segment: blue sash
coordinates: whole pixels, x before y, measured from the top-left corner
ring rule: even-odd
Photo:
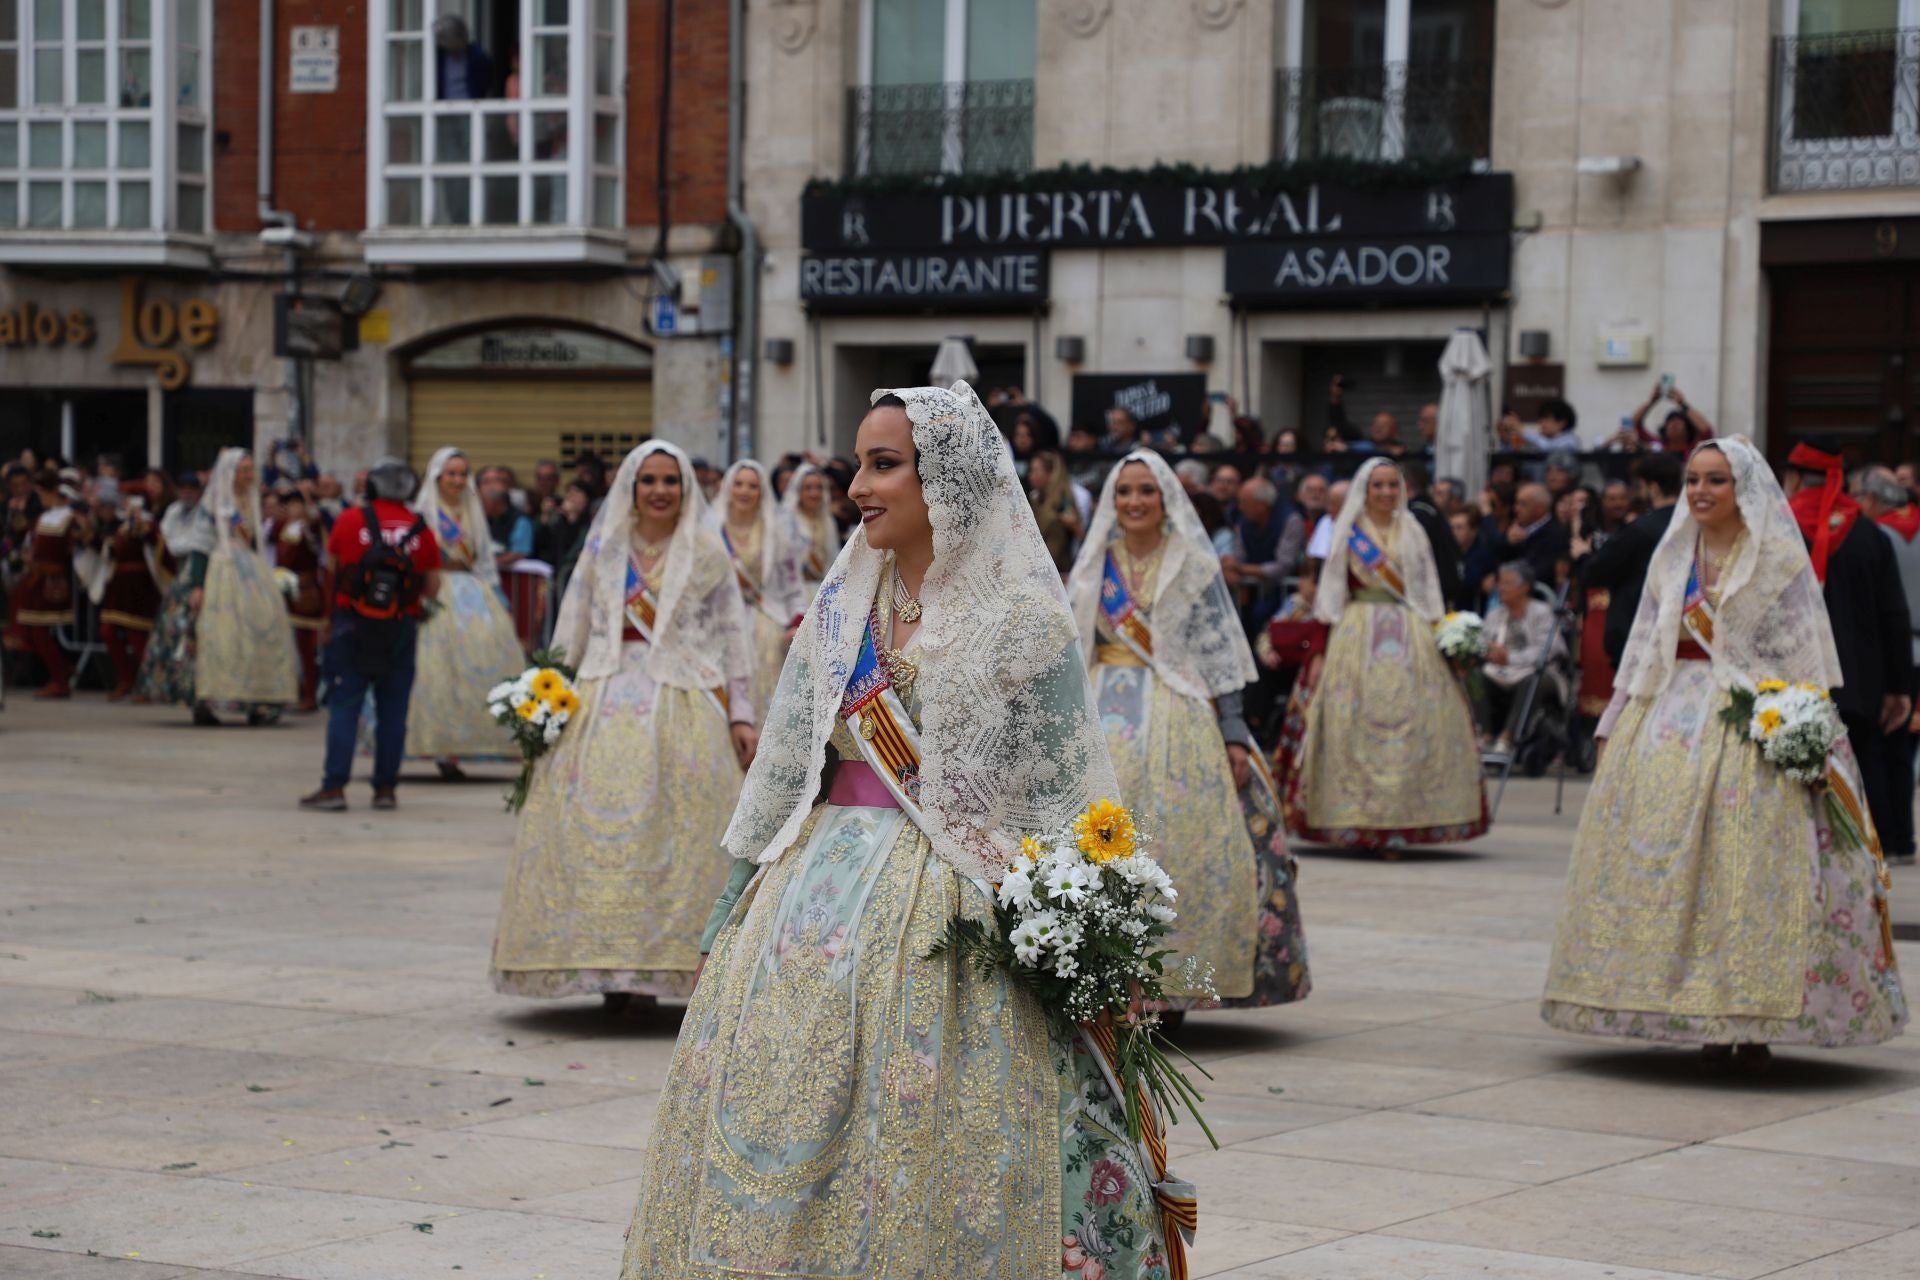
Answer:
[[[1152,645],[1151,632],[1128,588],[1112,554],[1109,550],[1104,561],[1100,600],[1102,614],[1113,634],[1147,664],[1151,667]]]
[[[1369,537],[1355,524],[1350,530],[1348,541],[1349,554],[1388,590],[1406,604],[1404,578],[1383,547]]]
[[[1715,616],[1699,578],[1698,563],[1691,564],[1683,603],[1682,622],[1702,648],[1712,655],[1715,632]]]
[[[878,659],[877,616],[870,614],[840,708],[840,714],[865,759],[912,821],[924,828],[918,804],[922,758],[918,732],[893,685],[886,665]]]
[[[624,614],[626,622],[650,645],[654,643],[654,630],[657,619],[657,603],[634,562],[630,558],[627,562],[624,596]],[[703,689],[702,692],[725,720],[729,720],[728,694],[724,685],[714,689]]]
[[[460,543],[464,540],[463,532],[458,522],[446,510],[438,510],[437,515],[437,534],[442,544],[448,546]]]

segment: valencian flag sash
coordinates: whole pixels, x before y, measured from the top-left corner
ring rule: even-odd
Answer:
[[[1882,843],[1864,799],[1865,790],[1850,752],[1844,755],[1836,750],[1828,754],[1824,779],[1818,786],[1827,790],[1861,836],[1863,845],[1873,858],[1875,868],[1874,887],[1875,910],[1879,919],[1884,958],[1891,965],[1894,956],[1890,904],[1891,876],[1886,864]],[[1691,570],[1682,617],[1683,626],[1711,659],[1718,660],[1713,645],[1717,618],[1699,585],[1697,565]]]
[[[918,732],[892,683],[886,664],[879,660],[878,615],[870,614],[839,712],[865,759],[909,818],[925,829],[918,803],[922,757]]]
[[[1170,1280],[1188,1280],[1189,1268],[1184,1247],[1192,1241],[1198,1225],[1197,1198],[1194,1186],[1169,1172],[1164,1113],[1143,1082],[1136,1083],[1142,1119],[1142,1141],[1139,1149],[1145,1169],[1152,1181],[1154,1201],[1162,1216]],[[1091,1054],[1116,1098],[1124,1098],[1124,1090],[1117,1076],[1119,1057],[1117,1035],[1111,1024],[1096,1024],[1082,1028],[1082,1035],[1090,1043]]]
[[[1351,556],[1377,579],[1391,593],[1406,604],[1404,577],[1384,549],[1364,532],[1357,523],[1349,530],[1348,549]]]
[[[624,613],[627,622],[649,646],[654,643],[654,630],[657,619],[657,602],[636,565],[629,559],[626,572]],[[701,690],[725,721],[728,717],[728,696],[724,685],[717,688]]]
[[[743,597],[748,606],[759,609],[774,621],[785,626],[794,620],[780,616],[773,611],[760,587],[756,586],[744,562],[736,550],[730,535],[723,524],[721,531],[723,544],[736,573],[736,578]]]
[[[1151,666],[1152,644],[1151,632],[1128,588],[1110,550],[1105,557],[1100,596],[1100,605],[1103,616],[1113,634],[1145,663]]]
[[[450,513],[440,508],[437,513],[437,524],[436,533],[441,543],[447,547],[464,541],[464,535],[460,524]]]

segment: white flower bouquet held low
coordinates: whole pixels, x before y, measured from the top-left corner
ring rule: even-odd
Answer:
[[[1447,614],[1438,622],[1433,624],[1436,647],[1466,686],[1470,696],[1478,700],[1482,690],[1481,664],[1486,659],[1490,646],[1482,616],[1470,611],[1455,611]]]
[[[489,712],[497,722],[510,730],[522,756],[522,769],[506,799],[507,812],[518,813],[528,797],[534,763],[554,746],[580,705],[575,672],[549,650],[533,654],[533,664],[513,680],[497,685],[486,693]]]
[[[274,584],[282,596],[290,600],[297,596],[299,589],[299,578],[293,571],[283,567],[275,567],[272,571]]]
[[[1829,782],[1831,752],[1845,731],[1828,691],[1815,685],[1773,679],[1760,681],[1751,689],[1736,687],[1729,692],[1729,705],[1720,712],[1722,721],[1739,729],[1748,740],[1758,746],[1764,759],[1795,781],[1814,787],[1822,796],[1828,818],[1837,836],[1854,847],[1866,847],[1868,838],[1846,805],[1835,796]]]
[[[1139,1005],[1163,1000],[1168,949],[1160,945],[1176,918],[1177,892],[1164,869],[1141,848],[1143,841],[1127,809],[1101,799],[1048,839],[1028,838],[994,890],[993,921],[956,914],[928,956],[951,954],[987,975],[999,973],[1037,999],[1059,1036],[1070,1040],[1082,1025],[1110,1021],[1118,1053],[1113,1067],[1125,1097],[1129,1136],[1138,1142],[1143,1132],[1142,1106],[1149,1095],[1172,1117],[1176,1103],[1190,1114],[1217,1148],[1217,1141],[1197,1108],[1203,1097],[1168,1056],[1168,1049],[1206,1076],[1206,1072],[1160,1034],[1157,1015],[1139,1016]],[[1210,976],[1188,974],[1185,984],[1211,990]]]

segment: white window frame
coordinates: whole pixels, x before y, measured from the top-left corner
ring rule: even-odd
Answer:
[[[212,230],[211,0],[148,0],[148,31],[142,42],[123,37],[123,20],[130,0],[100,0],[103,35],[83,42],[78,35],[79,7],[75,0],[60,0],[60,33],[53,40],[40,40],[35,30],[36,0],[0,0],[16,14],[17,103],[0,106],[0,129],[15,132],[15,165],[0,168],[0,194],[11,188],[12,220],[0,222],[0,260],[82,264],[200,266],[209,261]],[[123,106],[118,102],[123,52],[144,45],[148,55],[147,106]],[[189,10],[198,22],[196,103],[181,103],[181,14]],[[81,46],[102,56],[105,102],[77,102]],[[35,49],[59,49],[61,83],[55,101],[36,103],[42,92],[36,66]],[[121,150],[127,126],[143,125],[147,130],[148,162],[139,168],[121,167]],[[78,134],[98,128],[105,133],[104,164],[81,167],[74,163]],[[93,184],[104,184],[104,211],[100,222],[78,225],[78,190]],[[59,224],[32,225],[34,188],[59,188]],[[60,164],[40,169],[32,164],[32,139],[36,130],[58,132]],[[147,191],[146,217],[127,226],[126,194],[142,183]],[[197,172],[182,172],[180,142],[186,130],[198,130]],[[181,191],[197,191],[201,210],[197,226],[181,224]]]
[[[1877,159],[1890,164],[1920,164],[1920,113],[1914,105],[1920,98],[1920,57],[1897,52],[1893,114],[1888,133],[1848,138],[1797,139],[1793,136],[1795,79],[1791,73],[1780,77],[1773,111],[1775,150],[1771,185],[1780,193],[1885,188],[1911,184],[1853,180],[1858,165],[1873,165]],[[1780,34],[1791,39],[1799,35],[1800,0],[1781,0]],[[1920,0],[1897,0],[1896,30],[1920,29]],[[1829,180],[1818,172],[1823,162],[1848,161],[1842,173]],[[1790,185],[1785,179],[1789,172],[1797,175]]]
[[[369,10],[367,249],[370,262],[529,262],[618,261],[624,258],[627,70],[625,64],[627,5],[623,0],[568,0],[565,27],[537,23],[546,0],[505,0],[519,5],[521,97],[440,102],[431,24],[442,11],[471,16],[472,6],[452,0],[421,1],[421,27],[393,29],[391,0],[379,0]],[[534,73],[535,38],[565,32],[568,92],[563,96],[530,96],[525,92]],[[420,45],[420,97],[388,101],[389,45]],[[567,143],[562,157],[541,159],[534,156],[538,117],[564,115]],[[515,221],[485,222],[488,180],[516,179]],[[419,156],[406,162],[389,159],[389,125],[419,119]],[[389,182],[416,182],[418,222],[392,222],[389,216]],[[516,159],[488,160],[489,123],[517,117]],[[441,161],[438,122],[467,120],[467,158]],[[442,182],[465,179],[467,222],[439,222]],[[542,222],[535,179],[561,177],[562,210]],[[596,50],[603,38],[611,43],[611,74],[606,93],[598,93],[594,79]],[[596,126],[602,117],[613,119],[612,163],[600,162]],[[610,186],[611,220],[596,221],[596,203]],[[510,55],[491,50],[497,69]]]
[[[945,0],[942,74],[944,122],[940,173],[957,174],[964,173],[964,136],[962,127],[968,79],[969,0]],[[860,0],[858,30],[857,88],[870,93],[873,88],[875,0]],[[858,122],[855,139],[856,157],[865,159],[855,167],[865,173],[871,158],[871,130],[865,117]]]

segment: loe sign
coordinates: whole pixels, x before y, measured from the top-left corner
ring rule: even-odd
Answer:
[[[1045,304],[1048,292],[1048,260],[1043,252],[1025,252],[824,254],[806,256],[800,264],[800,299],[817,311],[895,311],[931,308],[946,310],[1032,309]]]

